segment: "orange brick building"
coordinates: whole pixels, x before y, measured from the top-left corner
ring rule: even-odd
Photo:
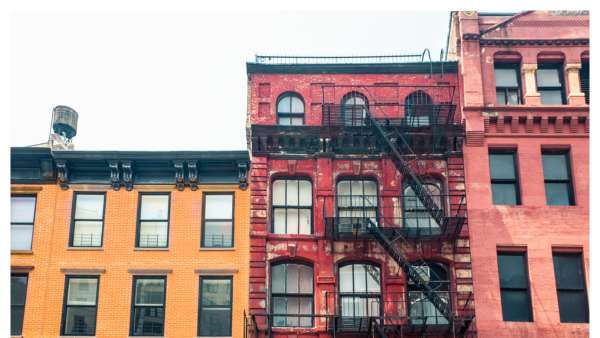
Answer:
[[[24,338],[70,336],[120,337],[135,336],[191,337],[211,335],[239,337],[243,335],[243,315],[248,303],[249,269],[249,225],[250,191],[247,187],[248,154],[244,151],[220,152],[112,152],[52,151],[48,148],[11,148],[12,238],[11,264],[12,298],[12,335]],[[29,220],[34,215],[32,230]]]

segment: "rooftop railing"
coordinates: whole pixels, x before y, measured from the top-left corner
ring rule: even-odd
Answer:
[[[430,50],[426,49],[420,54],[404,54],[382,55],[364,55],[312,56],[290,55],[255,55],[255,62],[262,64],[361,64],[378,63],[382,64],[397,63],[438,62],[431,59]],[[441,50],[439,61],[444,61],[449,53],[445,52]]]

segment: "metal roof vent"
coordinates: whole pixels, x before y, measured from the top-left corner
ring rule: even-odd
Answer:
[[[74,146],[71,139],[77,134],[77,129],[78,115],[76,111],[69,107],[60,105],[62,106],[56,106],[53,110],[52,128],[54,132],[49,139],[52,143],[52,150],[73,150]]]

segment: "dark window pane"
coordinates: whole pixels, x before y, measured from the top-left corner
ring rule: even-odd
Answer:
[[[566,323],[588,323],[587,314],[587,300],[583,291],[558,291],[558,302],[561,322]]]
[[[550,91],[543,90],[545,91],[540,91],[541,104],[548,105],[561,105],[563,104],[562,99],[562,92],[559,90],[548,90]]]
[[[199,336],[220,336],[222,337],[231,336],[231,310],[229,309],[204,307],[202,309],[200,323]]]
[[[580,290],[584,288],[583,281],[583,273],[581,265],[581,255],[554,255],[553,258],[555,275],[557,288],[562,289],[576,289]]]
[[[65,334],[77,334],[92,335],[95,333],[96,317],[96,307],[67,307],[65,321]]]
[[[165,279],[137,279],[136,284],[135,305],[137,306],[141,305],[148,306],[162,306],[164,303],[164,287]]]
[[[133,331],[134,335],[163,335],[164,319],[164,310],[161,308],[152,308],[136,308],[134,312],[133,325]]]
[[[501,298],[503,318],[504,321],[527,322],[531,322],[530,309],[528,297],[528,294],[526,290],[501,290]]]
[[[500,287],[503,288],[507,287],[516,288],[527,288],[528,283],[526,278],[525,269],[525,260],[523,255],[506,255],[498,254],[498,265],[500,281]]]
[[[273,266],[272,271],[272,277],[271,275],[272,281],[271,280],[272,287],[272,292],[275,293],[285,293],[285,270],[286,264],[281,264],[279,265]]]
[[[227,306],[231,305],[231,280],[225,279],[219,279],[209,280],[205,279],[203,282],[202,301],[202,305],[208,305]]]
[[[514,154],[490,154],[489,157],[490,167],[490,171],[491,179],[515,179]]]
[[[492,189],[493,205],[517,205],[517,201],[516,194],[517,194],[515,184],[502,184],[494,183],[492,185]]]
[[[504,90],[498,90],[496,91],[497,95],[497,104],[502,105],[506,105],[507,103],[506,95],[506,91]]]
[[[495,69],[495,81],[496,87],[518,87],[517,77],[517,73],[515,69]]]
[[[559,78],[559,74],[557,69],[539,69],[536,71],[537,85],[539,87],[560,87],[561,85]]]
[[[544,179],[549,180],[570,180],[568,173],[567,168],[567,156],[562,154],[558,155],[542,154],[542,159],[544,175]]]
[[[24,313],[24,306],[11,306],[11,318],[10,327],[11,335],[20,335],[22,334],[22,330]]]
[[[27,288],[27,277],[11,277],[11,305],[25,305],[26,294]]]
[[[508,93],[509,100],[509,104],[514,105],[515,105],[519,104],[518,91],[516,90],[509,90]]]
[[[566,206],[570,205],[568,187],[568,183],[545,183],[545,189],[547,204],[549,206]]]

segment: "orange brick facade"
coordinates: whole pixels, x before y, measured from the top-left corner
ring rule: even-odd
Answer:
[[[106,197],[103,250],[68,249],[73,201],[73,189],[62,191],[58,185],[35,185],[41,189],[37,194],[37,204],[31,254],[11,254],[11,266],[34,266],[29,275],[22,337],[59,337],[63,304],[65,277],[60,268],[102,268],[106,271],[100,275],[97,318],[96,337],[129,337],[132,285],[132,275],[127,271],[132,268],[155,269],[173,269],[166,279],[165,328],[164,337],[193,337],[197,336],[199,287],[199,277],[193,269],[227,268],[238,269],[233,278],[232,337],[243,337],[243,313],[248,303],[249,222],[250,190],[241,191],[237,185],[207,186],[200,185],[195,192],[186,187],[184,191],[171,190],[169,241],[169,250],[134,250],[135,245],[136,223],[139,194],[137,190],[107,190]],[[201,238],[202,200],[203,192],[235,192],[234,251],[199,250]],[[13,185],[13,194],[18,191],[24,185]]]

